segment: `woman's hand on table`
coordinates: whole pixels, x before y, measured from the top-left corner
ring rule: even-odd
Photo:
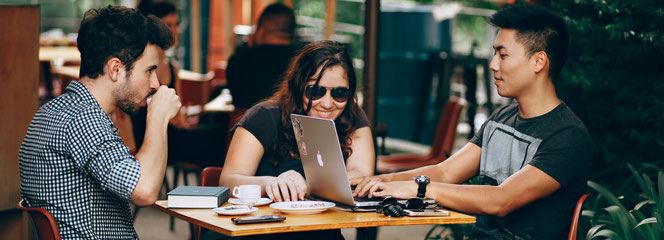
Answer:
[[[308,188],[305,180],[301,174],[293,170],[290,170],[281,174],[277,177],[270,179],[265,185],[265,191],[269,198],[276,202],[289,201],[304,200],[304,197],[308,191]]]

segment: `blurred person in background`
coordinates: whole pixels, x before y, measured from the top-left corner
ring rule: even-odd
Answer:
[[[264,9],[259,18],[255,33],[250,40],[248,49],[238,49],[229,59],[226,74],[229,88],[233,97],[233,105],[239,109],[247,109],[262,100],[272,95],[280,82],[296,49],[293,43],[295,36],[295,17],[293,11],[282,3],[273,3]]]

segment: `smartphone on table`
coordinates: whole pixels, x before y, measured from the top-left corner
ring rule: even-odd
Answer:
[[[449,216],[450,212],[444,210],[436,209],[425,209],[417,210],[406,209],[402,210],[406,213],[406,216],[413,216],[411,217],[420,216]]]
[[[278,215],[264,215],[266,216],[261,216],[243,217],[231,218],[231,221],[236,224],[261,223],[268,222],[275,222],[284,221],[286,218],[284,216]]]

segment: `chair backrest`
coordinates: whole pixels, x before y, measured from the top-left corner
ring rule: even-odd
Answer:
[[[451,154],[454,143],[457,127],[462,109],[464,105],[463,99],[452,97],[447,102],[439,118],[434,139],[429,154],[430,159],[444,159],[446,158],[445,154]]]
[[[18,203],[18,208],[26,211],[29,213],[37,231],[38,237],[41,240],[60,240],[61,238],[56,222],[54,218],[50,212],[43,208],[37,207],[27,207],[23,199]]]
[[[222,171],[222,167],[206,167],[206,168],[202,170],[201,175],[200,186],[218,186],[219,184],[220,175]]]
[[[577,233],[579,221],[581,213],[582,206],[584,202],[586,199],[590,194],[583,194],[579,199],[576,204],[572,221],[568,237],[568,240],[576,240],[577,238]]]
[[[201,173],[200,186],[218,186],[219,184],[220,175],[222,171],[222,167],[205,167],[207,168],[203,169]],[[196,240],[200,239],[201,237],[201,226],[195,224],[194,229],[194,236]]]
[[[181,101],[183,108],[187,113],[186,115],[197,115],[203,112],[203,105],[209,101],[210,95],[210,82],[214,77],[214,75],[206,74],[205,75],[182,70],[180,70],[179,79],[175,86]]]

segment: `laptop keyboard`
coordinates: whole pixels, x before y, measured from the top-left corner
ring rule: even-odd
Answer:
[[[383,199],[383,197],[374,197],[370,198],[366,197],[354,197],[354,201],[357,202],[381,202]]]

